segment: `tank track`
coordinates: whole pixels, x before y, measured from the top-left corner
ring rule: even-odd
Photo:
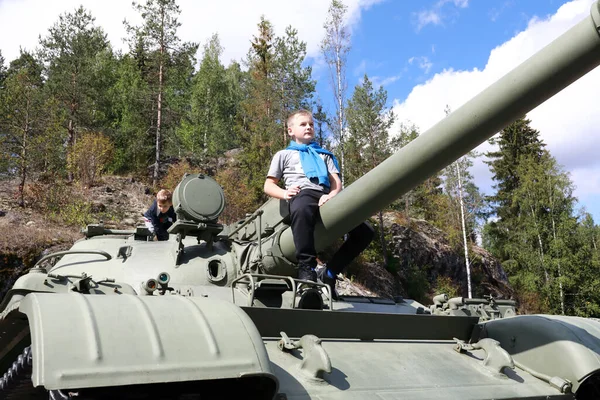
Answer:
[[[204,381],[200,382],[175,382],[146,385],[135,385],[118,387],[88,388],[72,390],[47,390],[42,387],[33,387],[31,378],[33,363],[33,354],[29,345],[18,356],[9,369],[0,378],[0,400],[67,400],[71,399],[84,400],[103,400],[107,399],[124,400],[209,400],[227,398],[239,398],[249,393],[254,393],[252,383],[245,385],[238,385],[229,380]],[[256,398],[266,398],[264,394],[258,394]]]
[[[31,376],[33,360],[31,346],[27,346],[17,358],[9,369],[3,375],[0,379],[0,400],[19,399],[40,399],[47,398],[46,391],[32,387]]]

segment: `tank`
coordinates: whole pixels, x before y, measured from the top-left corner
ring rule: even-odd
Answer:
[[[286,202],[273,199],[242,220],[227,226],[217,222],[227,202],[219,184],[207,175],[185,175],[173,194],[178,220],[170,229],[169,241],[153,242],[144,228],[128,231],[110,230],[99,224],[89,226],[70,250],[48,255],[17,280],[0,304],[0,399],[102,399],[209,399],[213,398],[288,399],[600,399],[600,320],[548,315],[515,315],[513,302],[491,298],[468,299],[437,296],[430,307],[409,299],[387,299],[347,296],[333,302],[327,285],[297,280],[293,242]],[[600,62],[600,6],[595,2],[589,16],[322,206],[322,223],[317,227],[316,242],[320,250],[421,182],[596,67]]]

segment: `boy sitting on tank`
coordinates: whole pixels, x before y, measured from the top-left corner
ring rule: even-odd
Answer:
[[[158,192],[152,205],[144,214],[144,221],[146,226],[154,236],[154,241],[165,241],[169,239],[169,234],[167,231],[176,220],[176,214],[173,207],[172,200],[172,194],[169,190],[163,189]]]
[[[314,231],[316,223],[320,220],[319,208],[342,190],[339,168],[335,156],[330,152],[320,147],[314,140],[314,125],[312,114],[306,110],[298,110],[288,117],[287,128],[291,141],[287,148],[276,153],[273,158],[264,185],[264,192],[269,196],[288,201],[291,221],[291,226],[298,265],[298,279],[316,282],[318,280],[330,286],[333,298],[338,299],[335,290],[336,276],[357,256],[369,245],[374,235],[374,229],[364,221],[347,234],[347,239],[327,264],[325,268],[320,269],[317,275],[317,254],[314,241]],[[284,181],[285,189],[277,185],[282,177]]]

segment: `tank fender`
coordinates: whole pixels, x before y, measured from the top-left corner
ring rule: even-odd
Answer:
[[[267,353],[261,337],[255,325],[243,310],[229,302],[201,297],[185,297],[176,295],[154,296],[138,296],[125,294],[118,296],[85,295],[77,293],[54,294],[46,293],[31,293],[21,301],[20,311],[26,314],[30,324],[33,358],[32,379],[34,386],[44,386],[47,390],[97,387],[251,377],[261,377],[276,394],[279,386],[277,378],[272,374]]]
[[[551,377],[558,377],[569,380],[573,386],[573,392],[577,391],[582,382],[589,376],[600,373],[600,321],[587,318],[546,315],[524,315],[503,319],[493,320],[480,324],[481,329],[480,338],[488,337],[499,341],[502,347],[513,357],[515,361],[536,372]]]

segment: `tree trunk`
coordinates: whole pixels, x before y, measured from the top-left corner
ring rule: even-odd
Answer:
[[[29,122],[27,118],[26,121],[23,133],[21,148],[21,177],[19,187],[19,206],[23,208],[25,204],[24,201],[24,186],[26,181],[27,169],[27,139],[29,131]]]
[[[340,51],[339,47],[336,47],[336,66],[337,88],[338,115],[339,123],[338,130],[339,128],[339,143],[341,156],[340,159],[340,171],[342,186],[343,188],[344,178],[344,170],[345,160],[344,143],[343,120],[344,116],[343,103],[343,89],[341,80],[342,78],[342,63],[341,58]]]
[[[540,232],[535,215],[534,211],[533,206],[530,205],[530,209],[532,218],[534,223],[534,226],[536,230],[536,235],[538,240],[540,257],[541,266],[543,270],[545,278],[545,283],[548,284],[549,280],[549,275],[544,263],[544,258],[543,243],[541,237]],[[528,193],[529,198],[531,199],[532,197],[530,193]]]
[[[208,132],[211,126],[210,121],[210,92],[210,87],[207,88],[206,100],[204,110],[204,122],[203,126],[204,132],[203,139],[204,143],[203,148],[203,153],[201,162],[205,165],[207,164],[208,142]]]
[[[164,71],[163,72],[165,48],[164,37],[164,9],[161,9],[161,28],[160,49],[159,72],[159,82],[157,102],[157,120],[156,133],[155,156],[155,161],[153,175],[153,186],[157,185],[159,175],[160,159],[161,128],[162,108],[163,77]]]
[[[382,251],[384,266],[387,270],[388,266],[387,248],[386,244],[384,230],[383,216],[383,212],[381,211],[380,210],[378,214],[379,218],[379,222],[380,242]]]
[[[564,296],[563,287],[561,278],[562,274],[561,275],[560,255],[559,255],[557,263],[558,272],[559,290],[560,299],[561,313],[563,315],[565,315]],[[556,235],[555,220],[553,214],[551,218],[552,223],[553,235],[553,239],[556,244],[557,237],[556,239]]]
[[[456,163],[456,169],[458,182],[459,194],[460,211],[462,227],[463,239],[465,258],[465,262],[467,277],[468,298],[472,298],[472,293],[471,278],[467,239],[466,228],[464,210],[464,206],[462,186],[461,176],[460,172],[459,159]]]
[[[564,295],[562,281],[561,276],[562,278],[560,259],[561,254],[557,254],[557,268],[559,287],[560,304],[561,308],[561,314],[565,316]],[[549,198],[551,207],[550,212],[552,226],[552,230],[553,238],[555,245],[557,241],[556,232],[556,227],[554,215],[555,206],[554,198],[553,194],[552,179],[550,179],[550,194]]]
[[[74,124],[73,119],[71,118],[68,123],[68,129],[67,150],[68,156],[71,157],[73,156],[72,151],[73,153],[75,139]],[[72,169],[72,165],[68,170],[68,182],[72,182],[74,178],[73,172]]]

